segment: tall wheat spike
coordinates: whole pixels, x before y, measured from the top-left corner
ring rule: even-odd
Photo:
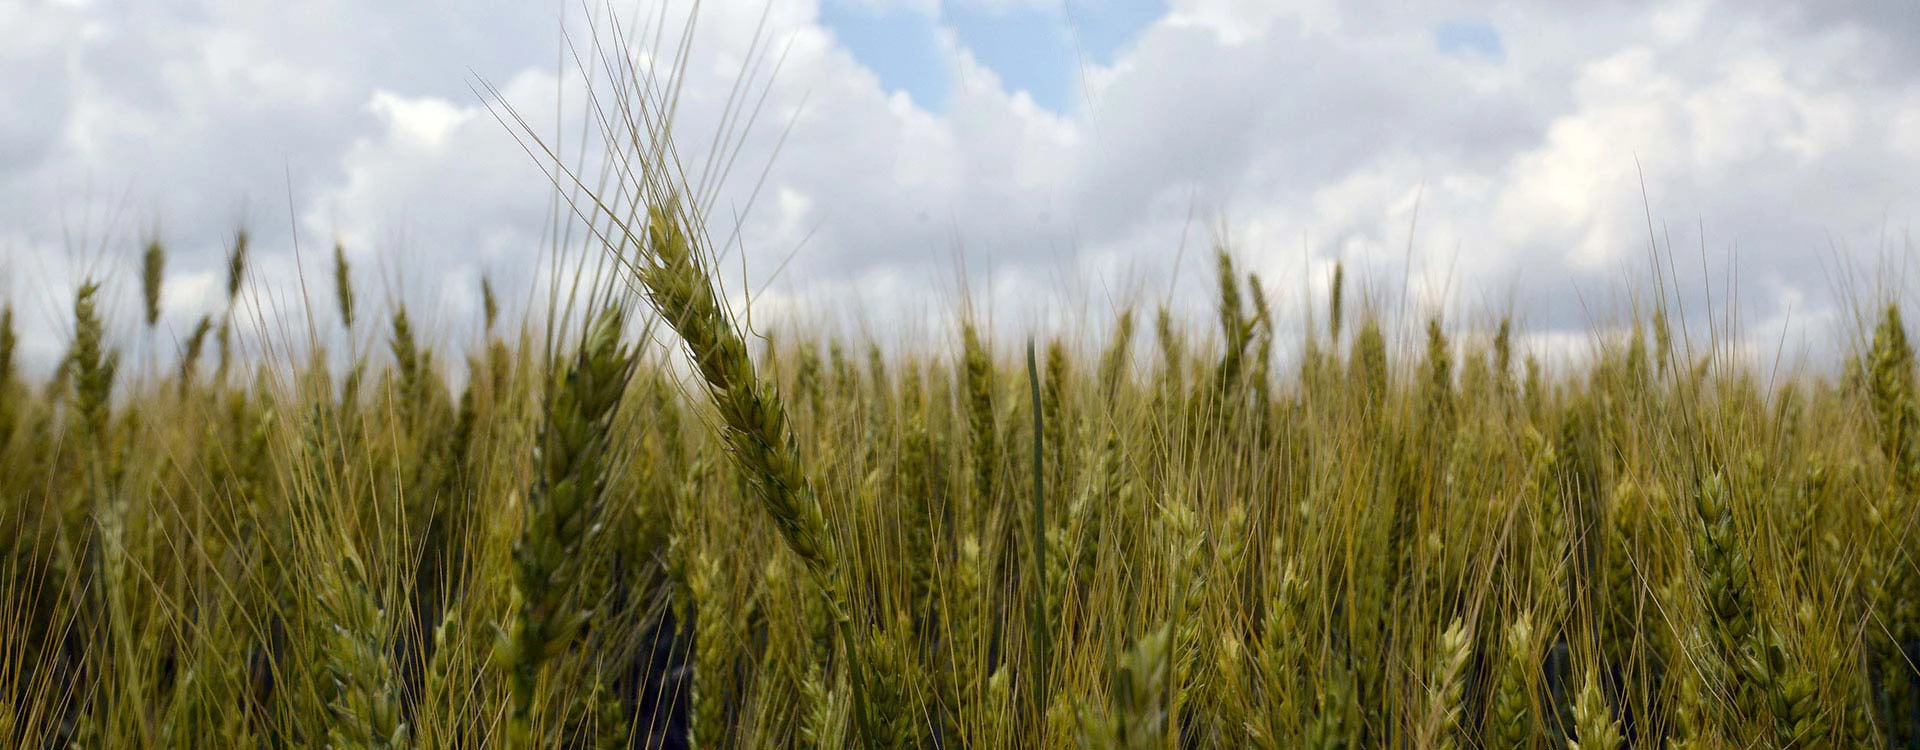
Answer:
[[[528,493],[525,527],[513,548],[515,608],[503,642],[505,662],[510,665],[512,704],[509,738],[521,748],[535,742],[532,710],[542,667],[570,647],[589,614],[578,599],[577,584],[585,573],[587,549],[604,527],[605,488],[613,455],[613,418],[627,387],[637,359],[622,342],[624,315],[618,307],[607,306],[595,315],[577,351],[560,377],[549,386],[537,452],[535,480]]]
[[[166,251],[162,244],[156,239],[150,241],[143,252],[142,263],[142,288],[144,308],[144,321],[149,329],[157,325],[161,312],[161,290],[165,275]]]

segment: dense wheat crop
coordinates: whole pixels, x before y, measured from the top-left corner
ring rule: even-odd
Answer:
[[[76,293],[72,347],[51,379],[18,377],[10,314],[0,332],[0,567],[0,731],[7,746],[1160,747],[1910,747],[1920,736],[1912,527],[1920,454],[1914,356],[1892,306],[1836,381],[1805,375],[1764,390],[1745,369],[1689,356],[1659,317],[1559,378],[1517,358],[1509,327],[1456,341],[1434,320],[1424,346],[1394,348],[1366,313],[1328,311],[1350,330],[1302,331],[1306,354],[1284,372],[1271,359],[1276,332],[1263,288],[1219,254],[1218,332],[1189,340],[1166,313],[1151,349],[1122,310],[1105,341],[1050,340],[1028,358],[973,325],[907,350],[805,336],[749,337],[715,295],[690,214],[662,204],[647,212],[630,259],[641,298],[600,292],[542,333],[489,318],[456,387],[400,309],[373,331],[352,316],[352,271],[340,262],[335,305],[341,324],[380,344],[341,372],[274,359],[201,371],[204,339],[229,340],[227,320],[201,324],[170,365],[135,369],[119,356],[91,283]]]
[[[159,243],[137,249],[144,328],[121,341],[98,284],[74,290],[70,347],[51,377],[21,375],[12,311],[0,316],[0,742],[5,747],[1398,748],[1920,748],[1920,588],[1913,531],[1920,492],[1920,387],[1898,308],[1875,309],[1838,376],[1763,377],[1651,310],[1573,369],[1547,368],[1520,347],[1512,328],[1382,319],[1330,278],[1332,306],[1299,331],[1276,328],[1276,289],[1237,269],[1228,248],[1215,254],[1216,303],[1203,330],[1190,309],[1135,309],[1018,341],[974,318],[898,346],[773,325],[748,328],[721,290],[704,220],[677,174],[644,85],[601,118],[630,150],[616,188],[552,172],[589,239],[565,249],[602,266],[506,320],[489,285],[479,336],[436,352],[402,305],[384,313],[356,306],[356,274],[336,248],[331,299],[306,312],[341,350],[283,340],[253,356],[236,351],[244,316],[209,315],[178,340],[157,326],[168,257]],[[247,286],[248,235],[231,243],[229,303]]]

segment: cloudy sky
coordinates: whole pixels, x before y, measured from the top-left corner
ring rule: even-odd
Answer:
[[[1694,325],[1732,309],[1747,339],[1803,348],[1841,340],[1856,295],[1904,292],[1920,210],[1920,5],[1906,0],[1733,0],[1389,3],[1378,0],[773,0],[708,1],[699,12],[677,128],[688,165],[705,164],[735,83],[746,71],[759,117],[718,150],[737,155],[724,179],[709,179],[714,221],[741,226],[729,272],[757,293],[756,316],[819,318],[829,309],[868,321],[912,321],[931,330],[967,302],[1001,321],[1065,321],[1168,300],[1204,313],[1212,244],[1225,239],[1244,268],[1260,273],[1287,321],[1303,321],[1337,259],[1361,272],[1365,292],[1390,309],[1444,314],[1462,326],[1511,308],[1546,347],[1616,321],[1633,293],[1650,293],[1649,220]],[[238,225],[254,233],[256,284],[267,319],[297,303],[302,268],[323,300],[329,247],[341,242],[374,302],[402,297],[445,332],[473,319],[481,272],[525,296],[549,247],[553,188],[478,90],[491,86],[544,137],[578,144],[588,88],[566,47],[586,45],[596,24],[576,1],[350,0],[268,3],[245,0],[0,0],[0,92],[0,293],[21,311],[33,360],[57,357],[72,286],[88,273],[108,277],[132,319],[140,242],[156,234],[174,251],[161,339],[171,343],[224,297],[224,246]],[[641,28],[658,2],[616,4]]]

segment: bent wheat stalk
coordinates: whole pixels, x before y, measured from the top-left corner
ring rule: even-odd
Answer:
[[[758,501],[770,515],[785,542],[817,581],[844,654],[854,653],[849,601],[839,556],[829,535],[820,501],[803,470],[797,443],[776,390],[756,372],[742,334],[718,298],[703,260],[675,203],[670,202],[649,207],[646,254],[631,264],[655,309],[683,341],[705,389],[720,414],[724,439]],[[853,708],[863,736],[872,740],[871,719],[862,704],[863,682],[857,668],[853,676]]]

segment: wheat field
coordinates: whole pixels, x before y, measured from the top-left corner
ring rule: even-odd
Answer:
[[[1656,305],[1577,369],[1546,368],[1507,321],[1482,330],[1441,320],[1386,320],[1336,271],[1310,329],[1276,328],[1273,289],[1217,251],[1212,309],[1124,308],[1072,335],[1037,329],[1018,339],[972,318],[904,347],[775,324],[751,327],[721,288],[706,220],[675,167],[654,87],[636,83],[599,118],[629,169],[600,182],[558,165],[549,171],[584,239],[564,248],[594,268],[511,320],[489,284],[479,336],[436,352],[402,306],[371,318],[353,287],[367,282],[336,248],[333,279],[314,280],[308,316],[337,334],[236,353],[249,239],[233,238],[225,315],[208,315],[174,346],[157,328],[168,251],[157,241],[136,254],[144,325],[133,342],[116,338],[96,283],[74,289],[69,347],[50,378],[23,375],[12,307],[0,319],[0,739],[5,747],[668,748],[1920,748],[1920,590],[1913,533],[1920,488],[1920,403],[1914,357],[1897,305],[1875,305],[1839,375],[1759,373],[1680,328]],[[1412,346],[1390,343],[1388,330],[1425,331]]]

